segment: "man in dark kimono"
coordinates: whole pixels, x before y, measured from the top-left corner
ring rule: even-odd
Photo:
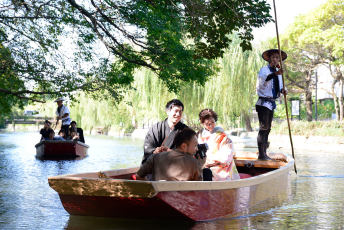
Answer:
[[[163,121],[157,123],[152,126],[149,130],[145,138],[144,145],[144,154],[142,162],[143,163],[153,154],[161,153],[162,152],[169,151],[174,148],[173,144],[175,136],[178,132],[183,129],[187,126],[180,121],[181,120],[184,107],[183,103],[177,99],[173,99],[166,104],[166,110],[168,118]]]

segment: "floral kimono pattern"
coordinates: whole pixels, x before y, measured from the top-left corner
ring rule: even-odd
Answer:
[[[219,181],[241,179],[238,172],[233,158],[234,154],[233,149],[233,144],[231,140],[224,131],[221,127],[215,127],[212,132],[207,131],[209,130],[203,129],[200,133],[198,137],[199,143],[207,143],[208,145],[207,157],[205,165],[209,164],[220,163],[220,165],[211,167],[212,172],[214,181]]]

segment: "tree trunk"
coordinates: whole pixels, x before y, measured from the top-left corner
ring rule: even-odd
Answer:
[[[338,121],[339,119],[339,113],[338,100],[335,90],[335,86],[338,81],[339,80],[334,79],[331,85],[331,91],[334,103],[335,111],[337,119]]]
[[[344,81],[342,78],[339,83],[339,101],[338,99],[339,103],[339,121],[343,121],[344,114],[344,110],[343,95],[343,89]]]
[[[312,118],[313,113],[312,108],[312,92],[311,90],[307,90],[306,92],[305,99],[306,112],[307,116],[307,121],[312,121],[313,116]]]
[[[253,131],[251,124],[251,120],[249,115],[246,113],[244,113],[243,116],[245,122],[246,130],[246,131],[250,132]]]

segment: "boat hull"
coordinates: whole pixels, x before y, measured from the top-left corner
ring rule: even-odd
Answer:
[[[72,215],[89,216],[109,217],[124,218],[133,218],[137,219],[144,218],[164,218],[183,219],[187,219],[185,216],[165,203],[157,197],[151,198],[131,198],[99,196],[89,196],[67,195],[60,194],[59,196],[64,207],[67,212]]]
[[[85,144],[80,142],[70,141],[55,141],[51,140],[53,141],[43,141],[35,145],[36,149],[36,157],[41,158],[81,158],[86,157],[89,146]]]
[[[271,186],[262,184],[256,186],[246,187],[235,189],[210,191],[168,192],[162,192],[151,198],[138,198],[116,197],[97,196],[59,195],[61,201],[66,211],[72,215],[109,217],[124,218],[153,218],[180,219],[196,221],[203,221],[236,216],[243,212],[248,213],[250,208],[252,208],[264,201],[269,202],[271,207],[273,207],[280,204],[280,198],[285,198],[289,189],[283,185],[274,190],[277,194],[272,195]]]
[[[73,215],[104,216],[108,217],[129,218],[164,218],[185,219],[195,221],[204,221],[227,217],[231,217],[239,215],[242,213],[248,213],[250,209],[259,205],[263,204],[265,208],[273,207],[281,203],[281,199],[285,199],[290,191],[290,171],[292,168],[293,161],[278,169],[263,174],[248,178],[233,181],[211,182],[195,182],[191,181],[179,182],[156,181],[152,182],[148,181],[132,181],[125,179],[120,179],[122,176],[114,175],[109,178],[92,178],[95,174],[74,175],[49,178],[49,185],[58,192],[62,203],[66,211]],[[136,171],[133,169],[127,172],[127,176]],[[111,171],[105,172],[110,175]]]

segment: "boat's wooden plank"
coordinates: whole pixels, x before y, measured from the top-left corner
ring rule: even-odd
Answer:
[[[131,174],[135,174],[138,171],[139,167],[136,167],[132,168],[127,168],[112,170],[108,170],[95,172],[81,173],[64,175],[56,176],[50,178],[57,178],[74,177],[83,179],[90,178],[100,178],[99,175],[99,173],[103,174],[108,178],[115,178],[119,176]]]
[[[96,178],[85,179],[87,178],[59,177],[49,177],[48,180],[50,187],[60,194],[69,195],[99,196],[116,197],[130,197],[134,198],[145,197],[147,198],[155,196],[156,192],[153,187],[151,182],[141,181],[119,180],[103,178],[95,179]]]
[[[235,160],[248,160],[253,161],[258,160],[258,152],[237,152],[234,157]],[[269,152],[268,155],[273,161],[274,162],[287,162],[287,157],[285,154],[281,153],[277,153]],[[267,165],[266,168],[278,168],[282,165],[276,164],[276,167],[271,167],[271,163],[266,164],[264,163],[257,163],[258,166],[256,167],[266,167],[263,165]]]
[[[243,167],[248,167],[265,168],[279,168],[285,165],[287,163],[280,161],[269,160],[265,161],[261,160],[245,159],[235,159],[235,162],[236,166]]]
[[[236,152],[234,158],[235,159],[240,159],[240,160],[244,159],[249,160],[249,159],[256,160],[258,158],[258,154],[254,152]]]

